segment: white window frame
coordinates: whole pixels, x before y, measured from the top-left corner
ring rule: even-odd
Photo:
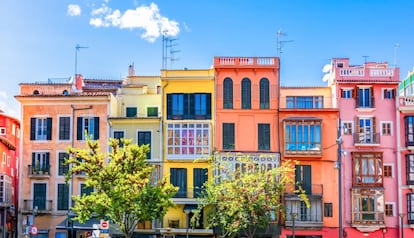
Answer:
[[[47,117],[36,117],[35,124],[35,140],[38,141],[40,140],[41,141],[47,140]],[[41,124],[39,127],[39,123]]]
[[[79,116],[82,117],[82,140],[84,141],[86,140],[85,135],[84,133],[86,129],[86,125],[85,121],[88,120],[88,131],[87,135],[88,137],[93,136],[94,136],[95,133],[94,128],[94,122],[96,115],[93,115],[89,114],[87,115],[83,115]],[[93,133],[91,133],[91,131],[89,129],[91,126],[91,120],[92,122],[92,129]]]
[[[341,94],[346,92],[347,97],[343,97],[343,95],[341,95],[341,98],[344,99],[352,99],[353,94],[352,94],[354,89],[352,88],[341,88],[342,92]],[[348,94],[349,92],[349,96]]]

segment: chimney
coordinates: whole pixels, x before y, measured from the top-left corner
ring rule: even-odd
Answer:
[[[81,91],[83,86],[84,86],[83,77],[81,74],[76,74],[76,89],[80,91]]]
[[[133,63],[129,65],[129,76],[134,76],[135,75],[134,64]]]

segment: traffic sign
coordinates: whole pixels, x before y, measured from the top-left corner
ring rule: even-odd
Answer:
[[[35,226],[31,226],[30,231],[31,235],[37,235],[38,233],[38,228]]]
[[[105,230],[109,229],[109,225],[108,221],[101,220],[100,229]]]

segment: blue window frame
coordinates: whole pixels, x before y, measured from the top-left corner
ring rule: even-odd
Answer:
[[[177,94],[167,94],[167,119],[177,120],[188,119],[199,119],[197,120],[211,119],[211,93],[204,93],[182,94]]]
[[[310,150],[315,151],[320,151],[321,147],[321,120],[305,119],[303,120],[289,120],[285,121],[285,147],[286,151],[306,151]]]

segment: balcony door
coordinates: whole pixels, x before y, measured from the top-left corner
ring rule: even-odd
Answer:
[[[37,205],[38,210],[46,210],[46,184],[44,183],[35,183],[33,189],[33,207],[34,209]]]

